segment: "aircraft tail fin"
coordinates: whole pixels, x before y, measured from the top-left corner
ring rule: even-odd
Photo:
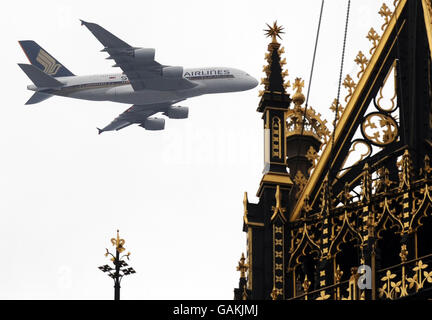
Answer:
[[[51,76],[45,73],[33,65],[25,64],[18,64],[19,66],[24,72],[31,80],[38,89],[56,88],[60,88],[64,85],[62,83]]]
[[[74,76],[74,74],[41,47],[34,41],[30,40],[25,40],[21,41],[18,41],[31,64],[35,66],[50,76],[57,77]]]
[[[35,92],[25,104],[26,105],[35,104],[43,101],[53,96],[50,94],[38,92]]]

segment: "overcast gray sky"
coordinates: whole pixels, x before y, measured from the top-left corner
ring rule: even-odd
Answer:
[[[248,191],[249,201],[254,202],[263,167],[263,136],[261,115],[256,112],[260,87],[245,92],[202,96],[190,99],[181,104],[190,107],[190,118],[186,120],[167,120],[165,131],[150,132],[136,126],[98,136],[96,127],[103,127],[129,106],[110,102],[94,102],[55,97],[34,106],[23,106],[32,93],[25,88],[31,82],[16,64],[28,62],[17,41],[33,39],[77,75],[118,72],[100,51],[103,47],[86,28],[80,26],[79,19],[97,23],[133,46],[156,48],[156,60],[162,64],[190,67],[223,66],[242,69],[258,79],[264,76],[262,69],[269,39],[262,34],[266,24],[276,20],[285,27],[282,43],[285,48],[289,78],[302,77],[307,88],[321,0],[215,1],[28,1],[16,0],[5,3],[0,14],[2,34],[1,84],[2,92],[0,138],[0,233],[1,271],[0,299],[113,299],[113,282],[96,267],[110,262],[104,256],[105,248],[113,249],[110,240],[119,228],[127,250],[132,252],[130,263],[138,272],[122,281],[122,299],[231,299],[238,282],[237,262],[246,245],[242,230],[243,192]],[[336,95],[347,0],[326,0],[310,101],[310,105],[331,122],[328,109]],[[370,45],[365,36],[372,25],[381,34],[382,19],[378,14],[382,0],[353,0],[348,35],[345,71],[354,77],[358,69],[353,61],[358,51],[369,52]],[[386,2],[393,11],[393,0]]]

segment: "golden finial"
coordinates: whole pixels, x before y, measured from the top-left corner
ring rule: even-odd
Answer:
[[[311,283],[308,279],[307,275],[306,275],[302,285],[303,288],[305,293],[307,293],[309,290]]]
[[[297,91],[294,94],[292,99],[295,105],[302,105],[305,100],[305,97],[302,92],[302,88],[304,87],[304,80],[303,80],[300,78],[296,78],[294,83],[293,85],[293,89]]]
[[[117,230],[117,239],[112,237],[111,242],[114,245],[112,246],[116,246],[116,250],[120,253],[124,251],[126,249],[122,246],[125,244],[125,240],[120,238],[119,234],[119,230]]]
[[[373,46],[372,47],[369,52],[371,55],[373,52],[376,48],[380,39],[380,37],[373,28],[371,28],[366,38],[370,41],[372,41]]]
[[[356,86],[355,82],[354,82],[349,74],[348,73],[343,83],[343,86],[349,90],[349,92],[348,94],[345,98],[345,102],[349,101],[348,100],[352,95],[354,91],[355,86]]]
[[[304,88],[304,80],[300,79],[302,78],[297,78],[296,77],[295,82],[293,86],[294,89],[301,93],[302,92],[302,88]]]
[[[359,51],[358,55],[357,55],[355,60],[353,61],[355,62],[359,65],[361,69],[359,73],[358,71],[357,77],[360,78],[361,76],[365,71],[366,65],[367,65],[369,61],[364,55],[362,52],[363,51]]]
[[[242,255],[238,264],[237,269],[240,273],[240,277],[242,278],[246,278],[246,273],[249,267],[249,265],[245,263],[246,258],[245,257],[243,252]]]
[[[276,37],[279,37],[277,38],[282,39],[280,35],[284,33],[282,30],[285,29],[281,26],[277,26],[277,21],[274,21],[272,28],[270,25],[266,24],[268,28],[267,30],[263,30],[266,32],[266,36],[269,37],[271,36],[272,38],[272,43],[278,43]]]
[[[340,266],[338,265],[337,264],[337,268],[335,272],[335,282],[338,283],[340,282],[343,274],[343,271],[340,270]]]
[[[412,165],[412,161],[411,156],[407,148],[405,150],[401,160],[397,162],[398,168],[399,166],[401,167],[401,171],[399,174],[400,184],[399,189],[401,189],[405,186],[409,188],[411,183],[412,173],[413,168]]]
[[[384,2],[381,8],[379,12],[378,12],[383,18],[384,16],[385,21],[381,28],[381,30],[384,30],[389,23],[390,18],[392,15],[392,13],[388,7]]]
[[[401,259],[401,262],[404,263],[407,261],[408,252],[407,248],[405,244],[404,243],[401,247],[401,251],[399,255]]]

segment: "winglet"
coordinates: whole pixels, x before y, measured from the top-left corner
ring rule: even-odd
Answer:
[[[97,128],[99,136],[102,132],[104,132],[104,130],[99,128]]]

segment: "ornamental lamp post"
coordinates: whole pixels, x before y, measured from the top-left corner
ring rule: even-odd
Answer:
[[[125,250],[124,246],[125,240],[120,238],[119,234],[119,230],[117,230],[117,238],[112,238],[111,241],[112,245],[116,247],[115,255],[110,252],[106,249],[105,257],[111,256],[111,260],[114,265],[114,269],[109,265],[105,265],[98,267],[98,268],[114,280],[114,300],[120,300],[120,283],[123,277],[137,272],[131,267],[128,267],[128,264],[122,259],[126,257],[129,261],[130,252],[121,256],[120,257],[121,253]]]

